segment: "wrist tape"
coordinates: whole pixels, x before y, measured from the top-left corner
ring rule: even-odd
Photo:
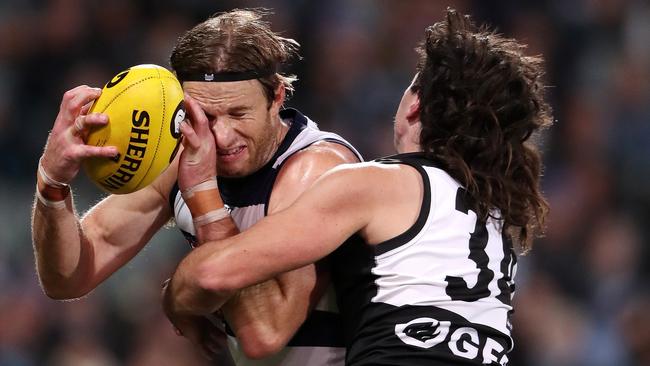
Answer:
[[[45,171],[42,165],[42,156],[39,160],[37,175],[37,181],[36,194],[37,198],[44,206],[59,209],[66,207],[65,200],[70,191],[70,186],[66,183],[60,182],[50,177]]]
[[[224,219],[230,216],[230,212],[228,208],[224,207],[219,208],[221,209],[216,209],[200,216],[193,218],[193,222],[196,228],[204,225]]]
[[[209,223],[221,220],[229,216],[230,212],[224,205],[219,193],[217,179],[213,178],[180,192],[193,217],[193,221],[196,227],[202,226]]]
[[[68,188],[70,184],[62,182],[61,182],[54,179],[49,176],[45,171],[42,165],[42,156],[39,160],[38,167],[38,173],[40,176],[44,184],[54,188],[63,189]]]
[[[45,198],[37,187],[36,192],[36,196],[39,202],[45,206],[50,208],[59,209],[64,209],[66,206],[65,198],[62,200],[58,200],[56,201]]]

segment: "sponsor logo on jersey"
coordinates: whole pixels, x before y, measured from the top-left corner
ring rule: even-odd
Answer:
[[[451,322],[447,321],[440,322],[436,319],[423,317],[412,320],[410,322],[403,324],[397,324],[395,327],[395,333],[404,343],[418,347],[425,348],[430,348],[444,341],[447,336]]]
[[[422,317],[395,326],[395,333],[400,340],[406,344],[421,348],[428,349],[445,343],[451,352],[456,356],[472,360],[476,360],[486,364],[491,364],[495,362],[501,365],[507,365],[508,359],[504,346],[495,340],[480,333],[477,329],[470,327],[461,327],[453,329],[450,321],[439,321],[435,319],[426,317]]]

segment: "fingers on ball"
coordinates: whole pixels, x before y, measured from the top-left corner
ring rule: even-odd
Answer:
[[[105,146],[101,147],[88,145],[78,145],[77,149],[76,154],[78,158],[83,159],[93,157],[102,157],[111,158],[115,157],[118,153],[117,148],[113,146]]]
[[[88,114],[89,111],[92,107],[94,103],[94,101],[92,101],[84,105],[81,109],[80,114],[84,115]]]
[[[71,110],[80,112],[83,107],[99,97],[101,94],[101,89],[87,87],[87,88],[78,93],[70,102],[69,106]]]
[[[65,110],[68,114],[68,118],[72,118],[81,113],[82,107],[90,103],[101,95],[101,89],[88,87],[84,85],[70,90],[64,93],[61,105],[61,109]]]
[[[89,128],[102,126],[108,123],[108,116],[104,114],[100,113],[93,113],[88,115],[81,115],[76,117],[73,123],[71,132],[72,131],[73,135],[78,136],[83,136],[87,131],[88,133]]]
[[[108,123],[109,119],[107,115],[102,113],[93,113],[86,115],[84,121],[84,126],[100,126],[104,125]]]

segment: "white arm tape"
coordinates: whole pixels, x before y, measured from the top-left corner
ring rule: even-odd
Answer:
[[[45,206],[49,208],[59,209],[63,209],[67,206],[65,200],[59,201],[55,201],[49,200],[42,196],[40,192],[37,187],[36,192],[36,196],[38,200],[39,201]]]
[[[195,218],[193,218],[193,222],[196,228],[204,225],[221,220],[230,216],[230,211],[226,207],[222,207],[222,208],[215,210],[209,212],[205,214]]]
[[[42,156],[39,160],[38,167],[38,173],[40,174],[41,178],[46,185],[57,188],[62,189],[67,187],[70,185],[67,183],[61,182],[54,179],[49,176],[45,171],[42,165]]]
[[[195,192],[208,190],[218,188],[217,180],[214,178],[198,184],[181,192],[181,194],[184,199],[188,199],[192,197],[195,193]]]

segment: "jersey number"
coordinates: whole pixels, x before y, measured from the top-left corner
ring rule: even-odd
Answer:
[[[469,254],[468,258],[474,262],[479,270],[476,283],[471,289],[463,277],[451,276],[446,276],[445,280],[447,281],[446,293],[453,300],[457,300],[471,302],[490,296],[489,284],[495,277],[494,271],[487,267],[490,259],[486,251],[489,237],[486,222],[480,220],[477,218],[474,229],[470,234],[469,245]],[[501,277],[496,281],[501,293],[496,298],[505,304],[510,305],[510,301],[512,289],[510,283],[512,268],[516,260],[510,241],[503,235],[503,246],[504,254],[500,264]],[[465,189],[459,188],[456,194],[456,210],[465,214],[469,214],[471,198]]]

